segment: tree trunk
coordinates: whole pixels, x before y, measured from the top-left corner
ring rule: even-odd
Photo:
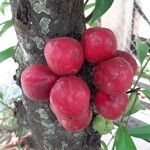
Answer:
[[[83,11],[83,0],[11,0],[13,19],[14,25],[17,35],[19,41],[18,46],[16,52],[15,59],[18,63],[19,67],[16,74],[16,79],[20,86],[20,75],[22,70],[30,64],[35,63],[45,63],[45,61],[43,53],[43,49],[46,41],[50,38],[65,36],[73,37],[79,40],[81,35],[85,28],[85,19]],[[23,96],[23,105],[19,105],[17,108],[17,114],[25,120],[30,128],[33,134],[35,140],[36,146],[35,150],[79,150],[83,149],[90,150],[96,150],[100,148],[100,136],[90,127],[80,132],[72,133],[65,131],[57,121],[55,117],[51,111],[48,102],[43,103],[30,101],[26,96]],[[86,62],[83,68],[78,75],[88,82],[92,89],[93,85],[91,82],[91,77],[86,75],[91,67],[92,66],[87,63]]]

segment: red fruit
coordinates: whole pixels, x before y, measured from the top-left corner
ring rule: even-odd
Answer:
[[[50,95],[50,106],[52,110],[57,117],[64,118],[64,117],[68,118],[72,118],[79,117],[84,110],[89,107],[90,97],[90,91],[88,86],[84,81],[77,77],[73,75],[69,75],[71,76],[62,77],[58,80],[57,81],[51,90]]]
[[[53,105],[50,105],[50,107],[52,111],[58,118],[63,120],[76,119],[85,114],[89,109],[89,104],[85,105],[85,106],[83,110],[80,110],[82,111],[78,114],[80,115],[74,115],[76,116],[72,115],[67,115],[63,113],[62,112],[62,111]]]
[[[66,130],[73,132],[81,130],[87,127],[90,123],[92,119],[92,112],[89,108],[88,111],[84,113],[81,117],[74,119],[62,119],[58,118],[58,120]]]
[[[126,93],[120,94],[122,95],[115,96],[111,96],[106,94],[102,92],[98,92],[97,94],[96,92],[95,98],[95,102],[96,108],[99,114],[105,118],[111,120],[115,120],[119,118],[123,113],[124,112],[126,111],[128,104],[128,97]]]
[[[33,100],[43,101],[48,99],[51,88],[56,81],[57,80],[57,76],[45,65],[39,64],[32,64],[26,68],[22,73],[21,78],[21,83],[24,94],[30,99]]]
[[[114,34],[111,30],[105,28],[95,27],[97,28],[92,28],[85,30],[85,31],[82,38],[82,42],[85,54],[86,60],[94,64],[96,64],[102,61],[112,58],[116,51],[117,46],[117,42],[116,38]]]
[[[131,65],[124,59],[120,57],[116,57],[111,59],[110,59],[98,65],[94,68],[94,80],[95,84],[99,89],[107,94],[112,95],[117,95],[121,93],[125,93],[130,87],[132,85],[133,77],[133,71]]]
[[[58,37],[60,38],[55,38],[48,41],[45,47],[45,48],[44,52],[47,63],[51,70],[58,75],[76,74],[82,66],[84,61],[84,56],[83,49],[80,43],[76,40],[72,38],[66,37]]]
[[[114,55],[117,57],[121,57],[125,59],[131,66],[133,70],[133,75],[136,75],[138,67],[137,63],[133,55],[130,53],[123,51],[117,50],[116,54]]]

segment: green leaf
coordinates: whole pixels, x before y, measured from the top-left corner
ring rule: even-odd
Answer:
[[[150,101],[150,89],[144,89],[146,90],[142,90],[142,92]]]
[[[128,129],[128,131],[130,134],[130,135],[140,138],[146,139],[150,139],[150,125],[145,126],[141,127],[133,128]]]
[[[20,144],[21,140],[21,139],[24,133],[24,126],[23,126],[19,128],[18,131],[18,150],[22,150],[20,149],[21,147],[21,142]]]
[[[129,134],[132,136],[144,139],[150,139],[150,125],[145,126],[141,127],[133,128],[128,129]]]
[[[14,47],[9,47],[9,48],[1,52],[0,53],[0,63],[7,59],[8,58],[14,56],[15,52]]]
[[[102,150],[108,150],[108,148],[105,142],[101,140],[101,146]]]
[[[137,100],[136,98],[136,94],[132,94],[131,98],[130,98],[127,110],[125,114],[125,116],[128,116],[137,112],[142,109],[143,111],[145,108],[143,104],[142,106],[142,104],[138,97],[137,96]],[[135,100],[136,99],[136,101],[134,105],[134,107],[132,107]],[[132,108],[132,112],[131,110]]]
[[[84,9],[85,10],[87,10],[95,6],[95,3],[91,3],[91,4],[86,5]]]
[[[92,18],[91,23],[92,24],[93,23],[107,11],[111,6],[114,0],[96,0],[95,8],[94,9]]]
[[[147,44],[140,41],[137,41],[136,43],[137,57],[141,65],[142,65],[143,62],[147,55],[149,48],[149,46]]]
[[[12,20],[7,20],[9,21],[6,21],[0,24],[0,25],[4,25],[3,26],[0,32],[0,36],[2,36],[2,34],[8,30],[13,24],[12,25]]]
[[[6,7],[10,5],[10,3],[5,1],[1,4],[0,5],[0,11],[4,16],[4,11]]]
[[[135,144],[134,143],[126,128],[122,125],[117,129],[115,140],[115,144],[116,150],[136,150]]]

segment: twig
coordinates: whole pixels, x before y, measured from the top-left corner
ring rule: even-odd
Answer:
[[[134,4],[138,12],[144,19],[148,24],[149,25],[150,25],[150,21],[149,20],[140,7],[137,3],[138,2],[134,2]]]
[[[4,106],[13,111],[13,108],[9,107],[8,105],[1,101],[0,100],[0,104],[4,105]]]
[[[139,80],[142,75],[145,68],[150,60],[150,56],[149,55],[148,59],[145,64],[142,68],[136,81],[133,88],[134,90]]]
[[[90,21],[93,15],[93,11],[89,14],[90,15],[85,18],[86,23]]]
[[[127,94],[131,93],[135,93],[139,91],[141,88],[135,88],[137,89],[132,89],[126,92]]]
[[[107,145],[107,148],[111,142],[115,137],[115,134],[112,134],[112,136]]]
[[[87,4],[89,0],[86,0],[84,4],[84,9]]]
[[[130,109],[128,119],[127,117],[126,127],[127,125],[129,120],[130,114],[131,114],[136,103],[138,97],[138,93],[136,93],[136,96],[132,105]]]

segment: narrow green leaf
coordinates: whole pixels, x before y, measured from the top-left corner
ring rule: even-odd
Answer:
[[[21,140],[21,139],[24,133],[24,126],[23,126],[19,128],[18,131],[18,150],[22,150],[20,149],[21,147],[21,142],[20,144]]]
[[[146,90],[142,90],[142,92],[150,101],[150,89],[144,89]]]
[[[147,44],[140,41],[137,41],[136,43],[137,57],[141,65],[142,65],[143,62],[147,55],[149,48],[150,48]]]
[[[144,105],[142,105],[142,104],[138,97],[137,96],[137,100],[136,98],[136,94],[132,94],[131,99],[129,101],[128,107],[126,112],[125,115],[126,116],[128,116],[137,112],[142,109],[142,110],[145,109]],[[132,107],[135,100],[136,99],[136,101],[133,108]],[[132,112],[131,110],[132,108]]]
[[[108,150],[108,148],[105,142],[101,140],[101,144],[102,150]]]
[[[145,139],[150,139],[150,125],[145,126],[141,127],[133,128],[128,129],[129,134],[132,136]]]
[[[12,25],[12,20],[8,20],[8,21],[1,23],[0,25],[4,25],[3,26],[0,32],[0,36],[2,36],[2,34],[8,30],[13,24]]]
[[[8,58],[14,56],[15,52],[14,48],[13,47],[9,47],[9,48],[1,52],[0,53],[0,63],[7,59]]]
[[[114,0],[96,0],[95,8],[94,9],[92,18],[91,23],[92,24],[93,23],[107,11],[111,6]]]
[[[86,5],[84,9],[85,10],[87,10],[95,6],[95,3],[91,3],[91,4]]]
[[[0,11],[4,16],[4,11],[6,7],[10,5],[10,3],[9,2],[5,2],[5,1],[1,4],[0,5]]]
[[[115,144],[116,150],[136,150],[136,147],[133,141],[126,128],[122,125],[117,129],[115,140]]]

